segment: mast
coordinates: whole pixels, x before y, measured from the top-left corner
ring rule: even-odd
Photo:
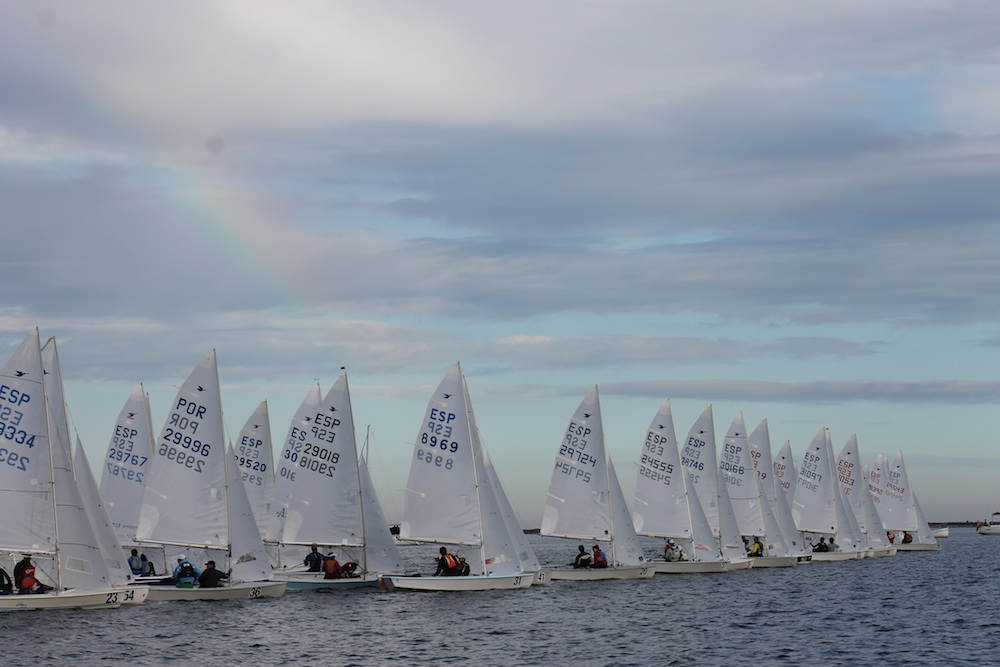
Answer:
[[[54,539],[53,543],[56,574],[56,582],[57,590],[62,590],[62,577],[60,560],[58,506],[58,500],[56,496],[53,451],[53,444],[51,424],[49,418],[49,404],[48,393],[45,389],[44,374],[44,366],[41,362],[41,348],[38,328],[35,327],[35,342],[38,351],[39,367],[42,371],[43,376],[38,384],[42,392],[42,401],[46,438],[48,446],[48,468],[49,474],[48,479],[53,515]],[[54,338],[50,338],[48,342],[54,342]]]

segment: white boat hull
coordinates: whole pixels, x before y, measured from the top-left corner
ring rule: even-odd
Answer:
[[[748,558],[735,560],[730,561],[729,570],[739,570],[750,569],[753,565],[752,559]]]
[[[887,557],[896,555],[897,551],[896,547],[889,547],[887,548],[872,549],[872,550],[869,556],[873,558]]]
[[[125,603],[126,596],[134,599],[135,595],[129,596],[131,589],[108,588],[108,589],[86,591],[74,590],[52,591],[42,594],[0,596],[0,611],[35,610],[68,609],[87,609],[116,608]]]
[[[677,561],[673,562],[663,561],[653,561],[649,564],[655,568],[656,573],[672,574],[693,573],[719,573],[728,571],[730,566],[729,560],[720,560],[718,561]]]
[[[554,568],[549,571],[551,579],[558,580],[595,581],[600,580],[651,578],[658,570],[651,564],[644,565],[612,567],[604,568]]]
[[[838,551],[836,552],[814,552],[812,555],[812,562],[834,562],[858,559],[863,558],[863,552],[856,552]]]
[[[751,567],[755,569],[760,568],[773,568],[790,567],[796,565],[797,557],[793,555],[789,556],[772,556],[756,557],[751,559],[752,563]]]
[[[364,587],[378,587],[378,576],[374,574],[368,574],[357,577],[346,577],[338,579],[323,579],[324,575],[320,573],[292,572],[293,573],[275,572],[273,576],[276,581],[283,581],[287,583],[287,590],[348,589]]]
[[[949,537],[949,526],[938,528],[932,530],[932,536],[936,539],[944,539]]]
[[[153,601],[180,600],[216,600],[239,599],[253,599],[265,597],[280,597],[285,591],[288,583],[284,581],[261,581],[259,582],[244,582],[217,588],[181,588],[167,585],[150,587],[148,599]]]
[[[521,575],[481,575],[459,576],[401,576],[383,575],[379,577],[382,590],[388,592],[399,590],[426,591],[475,591],[517,589],[528,588],[533,584],[537,573],[526,573]]]
[[[977,527],[977,532],[982,535],[1000,535],[1000,524],[985,524]]]

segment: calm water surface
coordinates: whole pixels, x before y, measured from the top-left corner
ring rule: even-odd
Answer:
[[[952,665],[1000,664],[1000,537],[981,537],[969,528],[952,529],[939,553],[906,553],[890,558],[712,575],[658,575],[651,580],[608,582],[564,582],[518,591],[475,593],[378,593],[375,589],[338,592],[294,592],[274,600],[181,603],[156,602],[115,610],[7,613],[0,615],[0,666],[13,667],[60,662],[69,665],[310,665],[461,664],[484,665],[861,665],[865,664]],[[531,536],[542,562],[568,561],[576,549],[575,543]],[[403,553],[430,568],[430,550],[407,547]],[[648,540],[648,554],[657,553],[663,542]]]

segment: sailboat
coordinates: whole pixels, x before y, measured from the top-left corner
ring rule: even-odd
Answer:
[[[738,412],[734,418],[725,438],[719,466],[723,481],[729,494],[741,536],[762,540],[762,555],[752,558],[754,568],[767,567],[790,567],[798,561],[786,542],[770,504],[762,493],[758,476],[751,457],[743,412]]]
[[[765,418],[748,436],[747,443],[760,486],[762,501],[769,503],[783,537],[788,546],[790,553],[796,556],[796,562],[800,564],[811,562],[812,552],[806,550],[802,534],[796,527],[789,502],[774,468],[780,463],[772,458],[768,423]],[[786,442],[788,449],[787,456],[790,456],[790,443]],[[781,465],[783,474],[785,465],[782,461]]]
[[[606,452],[598,390],[595,385],[585,396],[571,419],[558,451],[542,517],[541,534],[594,543],[607,554],[607,567],[547,568],[552,579],[588,580],[650,578],[657,570],[647,562],[638,539],[615,472]]]
[[[729,570],[749,569],[753,564],[746,552],[726,485],[722,483],[722,473],[717,461],[713,408],[709,403],[689,431],[681,451],[681,463],[687,471],[689,488],[695,489],[713,532],[717,534],[720,550],[724,558],[729,561]]]
[[[633,523],[638,534],[678,541],[685,560],[673,561],[654,559],[649,562],[658,573],[723,572],[729,570],[729,561],[723,557],[701,505],[693,489],[689,488],[686,471],[681,464],[670,403],[666,399],[648,427],[637,472],[633,510]]]
[[[886,515],[885,522],[887,529],[904,533],[904,538],[896,541],[896,551],[935,551],[941,549],[923,515],[909,481],[902,452],[898,451],[891,466],[888,468],[885,481],[885,507]],[[912,542],[904,540],[906,532],[910,534]]]
[[[863,553],[850,541],[850,536],[846,531],[847,511],[839,492],[839,483],[836,477],[832,451],[826,428],[820,428],[803,457],[798,473],[792,511],[798,529],[816,539],[836,538],[840,543],[838,551],[813,552],[812,562],[847,560],[862,557]]]
[[[853,513],[871,551],[869,555],[873,557],[884,557],[896,554],[896,547],[887,540],[885,529],[879,517],[870,493],[865,473],[860,461],[860,456],[856,435],[851,435],[840,454],[837,467],[840,485],[846,501]]]
[[[429,401],[413,451],[404,501],[403,520],[400,525],[400,538],[417,542],[469,548],[476,555],[465,560],[471,570],[467,576],[408,576],[382,575],[382,585],[385,590],[462,591],[527,588],[533,583],[536,573],[527,569],[519,556],[519,545],[524,535],[504,511],[504,501],[498,499],[498,494],[505,494],[499,480],[491,481],[464,377],[458,362],[449,369]]]
[[[380,530],[388,534],[388,527],[375,525],[376,520],[385,523],[373,489],[364,489],[362,467],[359,463],[347,374],[342,374],[323,398],[317,401],[318,387],[310,391],[293,420],[280,459],[281,463],[270,509],[275,529],[271,536],[281,549],[314,545],[339,551],[339,562],[358,562],[357,575],[327,580],[322,572],[309,572],[300,561],[275,573],[276,578],[287,581],[290,589],[347,588],[378,585],[378,572],[401,572],[402,561],[394,542],[381,544],[382,558],[375,569],[369,555],[368,543]]]
[[[0,459],[7,465],[0,465],[0,505],[5,509],[0,524],[0,564],[11,573],[17,553],[32,557],[35,568],[55,587],[46,593],[0,596],[0,610],[20,610],[118,607],[130,597],[134,600],[137,592],[118,588],[113,585],[75,480],[68,445],[61,442],[66,434],[53,433],[55,425],[48,412],[64,408],[61,395],[50,403],[46,394],[38,329],[29,332],[0,373],[0,421],[4,436],[0,450]]]
[[[243,483],[235,455],[225,442],[220,390],[215,350],[210,350],[179,388],[158,440],[156,454],[146,477],[136,537],[140,544],[149,542],[177,547],[222,560],[232,570],[228,582],[220,588],[183,588],[165,585],[151,587],[150,600],[205,600],[276,597],[284,593],[287,583],[273,580],[271,569]]]

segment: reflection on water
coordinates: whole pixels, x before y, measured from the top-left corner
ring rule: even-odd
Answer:
[[[112,610],[0,614],[1,665],[12,667],[58,661],[72,665],[114,664],[127,665],[365,665],[404,664],[541,665],[756,665],[789,664],[857,665],[878,663],[918,665],[995,664],[1000,662],[1000,594],[1000,537],[981,537],[969,528],[953,528],[940,553],[904,553],[892,558],[799,566],[786,569],[749,570],[716,575],[658,575],[650,580],[565,582],[523,590],[470,593],[380,593],[375,589],[338,592],[294,592],[273,600],[180,603],[162,602]],[[530,536],[542,563],[567,563],[576,549],[575,542]],[[434,547],[403,547],[404,554],[425,573],[433,570]],[[649,556],[660,552],[662,541],[645,540]]]

